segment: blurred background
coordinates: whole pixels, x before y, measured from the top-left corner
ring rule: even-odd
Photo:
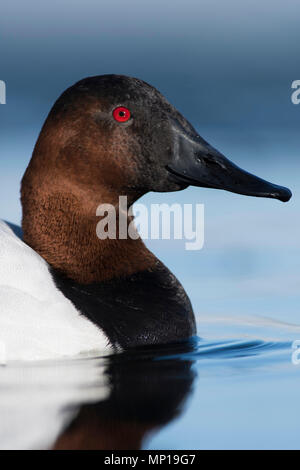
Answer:
[[[53,103],[64,89],[83,77],[109,73],[125,74],[138,77],[157,87],[192,123],[203,137],[240,166],[268,180],[290,187],[295,195],[286,205],[277,201],[249,198],[219,191],[191,188],[181,193],[147,195],[143,202],[197,202],[205,204],[205,245],[201,252],[185,252],[183,243],[163,241],[147,243],[177,275],[189,293],[197,313],[263,314],[298,321],[300,272],[299,267],[299,160],[300,152],[299,137],[300,107],[291,103],[292,81],[300,78],[299,55],[300,34],[299,29],[300,6],[298,0],[288,0],[284,3],[256,0],[237,1],[203,0],[141,2],[136,0],[101,2],[95,0],[62,2],[55,0],[47,4],[31,0],[24,2],[11,0],[2,2],[0,19],[1,49],[0,79],[7,84],[7,105],[0,105],[1,205],[1,218],[20,224],[19,184],[41,127]]]
[[[300,250],[299,191],[300,147],[299,140],[300,106],[291,104],[292,82],[300,78],[299,54],[300,40],[300,5],[298,1],[272,2],[268,0],[184,0],[153,0],[149,2],[112,0],[108,2],[89,0],[82,2],[70,0],[48,2],[5,0],[1,4],[0,27],[1,66],[0,77],[7,84],[7,105],[0,105],[1,205],[1,218],[17,223],[21,220],[19,185],[41,127],[53,103],[63,90],[83,77],[111,73],[136,76],[157,87],[191,122],[203,137],[238,165],[272,182],[287,186],[293,191],[293,198],[287,205],[273,200],[252,198],[209,189],[190,188],[181,193],[165,194],[149,194],[142,199],[146,203],[205,203],[205,246],[200,252],[188,252],[181,241],[152,241],[147,243],[178,277],[189,294],[199,321],[199,335],[215,337],[219,322],[229,322],[228,335],[233,335],[234,325],[240,322],[276,322],[284,327],[300,324],[299,310],[300,290]],[[215,322],[215,328],[200,329],[208,319]],[[268,416],[272,416],[275,400]],[[208,433],[202,435],[204,444]]]

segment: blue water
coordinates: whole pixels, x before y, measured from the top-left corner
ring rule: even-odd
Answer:
[[[194,338],[190,343],[110,357],[29,364],[15,364],[0,368],[0,447],[6,449],[12,448],[37,449],[138,449],[279,449],[299,448],[299,397],[298,390],[300,367],[291,363],[291,340],[300,336],[300,327],[255,318],[238,321],[227,318],[226,320],[202,321],[203,338]]]

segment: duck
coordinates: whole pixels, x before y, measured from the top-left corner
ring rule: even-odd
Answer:
[[[130,206],[148,192],[170,192],[183,190],[190,186],[219,189],[250,196],[272,198],[287,202],[292,196],[288,188],[270,183],[238,167],[203,139],[182,114],[154,87],[137,78],[112,74],[85,78],[64,91],[52,108],[42,128],[21,184],[22,220],[23,240],[3,221],[0,226],[0,361],[56,359],[89,354],[106,354],[151,346],[170,344],[188,340],[196,335],[196,323],[191,302],[181,284],[169,270],[145,245],[140,236],[114,239],[100,239],[96,234],[98,204],[110,204],[117,208],[119,196],[126,196]],[[132,216],[128,216],[128,224],[132,222]]]

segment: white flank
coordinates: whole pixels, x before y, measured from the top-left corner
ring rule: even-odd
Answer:
[[[57,288],[50,274],[46,261],[16,236],[5,222],[0,221],[0,364],[16,360],[38,360],[51,359],[74,356],[81,354],[97,354],[111,351],[106,337],[102,331],[77,311],[73,305]]]

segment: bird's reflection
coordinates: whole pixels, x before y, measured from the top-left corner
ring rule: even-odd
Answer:
[[[105,374],[108,379],[109,392],[107,398],[94,403],[84,404],[80,407],[76,416],[56,441],[53,449],[93,449],[116,450],[140,449],[151,435],[180,414],[191,391],[195,373],[193,369],[193,354],[194,344],[191,342],[170,347],[141,350],[139,352],[122,354],[106,359],[107,365]]]

